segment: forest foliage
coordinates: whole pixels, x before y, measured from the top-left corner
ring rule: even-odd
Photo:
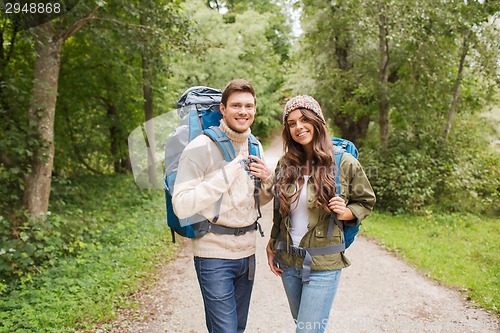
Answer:
[[[16,20],[3,17],[1,24],[2,48],[0,53],[1,179],[1,209],[7,219],[16,218],[26,208],[31,216],[47,212],[50,193],[50,177],[67,177],[89,173],[98,174],[130,172],[127,135],[145,121],[174,109],[177,98],[191,85],[205,85],[221,88],[233,78],[246,78],[257,88],[258,112],[252,131],[265,140],[279,124],[279,114],[286,99],[295,94],[311,94],[321,103],[334,134],[354,141],[362,150],[362,157],[377,191],[380,208],[392,211],[420,211],[432,204],[443,209],[498,212],[499,190],[498,152],[488,144],[499,136],[498,127],[491,126],[492,120],[481,115],[498,102],[499,70],[498,3],[491,1],[457,1],[437,2],[421,0],[409,3],[389,0],[350,1],[171,1],[161,0],[109,2],[83,0],[67,14],[50,22],[50,29],[32,28],[23,31]],[[59,73],[55,72],[51,91],[41,91],[36,65],[41,57],[37,49],[49,32],[59,39]],[[29,196],[41,197],[48,203],[33,207]],[[33,192],[34,184],[48,183],[43,192]],[[52,111],[50,107],[53,95],[58,96]],[[33,175],[39,167],[44,175]]]
[[[0,16],[0,240],[0,294],[14,281],[27,276],[60,255],[70,255],[77,247],[83,228],[64,234],[68,229],[57,216],[50,215],[52,207],[60,207],[64,194],[52,192],[51,182],[63,183],[75,177],[88,175],[131,174],[127,138],[130,132],[148,120],[173,110],[180,95],[192,85],[205,85],[221,89],[233,78],[246,78],[256,87],[258,112],[251,131],[264,141],[281,125],[280,114],[286,100],[296,94],[310,94],[320,102],[332,133],[354,141],[361,151],[361,160],[377,194],[377,209],[393,213],[466,212],[498,216],[500,212],[500,153],[492,143],[500,138],[499,114],[500,60],[500,3],[496,1],[449,1],[345,0],[329,1],[259,0],[247,1],[157,0],[103,1],[81,0],[69,13],[37,27],[23,30],[15,17]]]

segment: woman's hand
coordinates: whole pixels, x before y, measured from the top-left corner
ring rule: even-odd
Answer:
[[[336,213],[338,217],[339,220],[352,220],[355,218],[350,209],[346,207],[346,204],[344,200],[340,197],[334,197],[329,200],[329,202],[328,206],[331,211]]]
[[[270,239],[266,247],[266,251],[268,259],[268,264],[272,272],[277,276],[281,276],[282,272],[283,274],[283,269],[279,268],[274,261],[275,255],[275,254],[272,249],[271,246],[274,240],[272,239]]]
[[[258,157],[253,155],[249,155],[248,158],[249,158],[255,161],[256,162],[249,163],[249,165],[248,166],[251,174],[263,180],[267,179],[271,174],[271,172],[264,162]]]

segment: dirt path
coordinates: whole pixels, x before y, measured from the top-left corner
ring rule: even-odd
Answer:
[[[407,265],[369,240],[359,237],[347,252],[353,265],[343,271],[339,287],[326,332],[372,333],[385,332],[440,332],[445,333],[500,332],[498,318],[484,311],[469,307],[458,292],[442,287],[420,275],[414,268]],[[136,309],[122,312],[110,328],[101,328],[96,332],[163,333],[187,333],[206,332],[203,305],[196,278],[189,241],[186,241],[177,258],[163,268],[158,279],[151,288],[136,297],[141,306]],[[264,249],[271,229],[271,205],[266,205],[263,210],[264,217],[262,222],[266,235],[265,239],[258,237],[257,250],[257,266],[256,279],[250,309],[247,332],[285,333],[294,332],[294,327],[280,279],[276,277],[269,271]],[[281,140],[276,140],[266,152],[266,160],[273,169],[281,150]]]

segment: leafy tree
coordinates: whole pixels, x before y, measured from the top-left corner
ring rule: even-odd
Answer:
[[[481,149],[471,150],[465,149],[466,141],[446,139],[455,136],[450,129],[467,119],[472,122],[471,116],[483,109],[491,100],[496,86],[499,51],[491,18],[499,11],[498,2],[484,1],[462,1],[435,2],[427,1],[403,2],[388,0],[374,0],[361,2],[353,0],[326,2],[310,0],[301,2],[303,13],[301,20],[304,33],[298,41],[292,64],[297,69],[291,77],[290,88],[297,93],[308,93],[316,96],[333,122],[340,130],[340,135],[365,146],[363,155],[376,175],[372,178],[379,196],[380,206],[394,210],[419,210],[449,194],[458,202],[456,189],[466,185],[462,179],[470,179],[469,170],[483,167],[491,174],[495,159],[481,154]],[[472,126],[459,126],[479,147],[487,145],[474,126],[485,126],[474,121]],[[499,196],[478,183],[475,189],[468,188],[468,193],[481,193],[490,198]],[[464,168],[464,162],[472,157],[474,161],[474,168]]]
[[[61,163],[69,162],[62,154],[72,156],[71,162],[76,168],[65,168],[64,172],[73,174],[78,171],[77,165],[85,160],[86,169],[96,172],[123,172],[129,169],[127,142],[128,133],[138,125],[164,111],[165,96],[163,88],[170,76],[169,63],[174,51],[184,47],[189,36],[187,23],[179,11],[179,4],[171,1],[133,1],[125,4],[110,1],[86,32],[76,37],[67,53],[67,66],[63,74],[66,79],[61,94],[61,109],[71,110],[68,118],[62,111],[63,122],[69,125],[61,127],[60,138],[62,145],[68,144],[79,149],[61,148]],[[80,138],[76,140],[67,140],[67,134],[76,120],[84,126],[73,128],[74,135]],[[80,157],[73,158],[76,151],[80,152]],[[75,103],[81,103],[79,108],[74,107]],[[93,75],[81,75],[90,71]]]
[[[454,115],[457,111],[459,98],[466,68],[466,59],[471,52],[471,46],[477,53],[471,57],[479,64],[470,66],[473,72],[477,73],[487,81],[483,83],[483,87],[488,91],[491,97],[491,89],[495,86],[495,81],[491,79],[491,71],[495,69],[495,64],[488,63],[492,58],[497,59],[499,48],[488,50],[490,41],[496,37],[489,30],[491,26],[488,23],[489,18],[500,10],[500,4],[497,2],[487,1],[483,2],[477,1],[468,1],[456,4],[453,12],[458,18],[455,29],[458,38],[462,38],[459,56],[458,67],[453,89],[453,94],[447,114],[441,137],[440,148],[442,149],[450,134]]]
[[[29,33],[20,29],[20,22],[13,21],[1,15],[0,28],[0,152],[0,209],[5,214],[11,211],[12,207],[19,206],[22,197],[23,183],[23,176],[34,149],[37,145],[37,141],[32,139],[34,134],[32,130],[28,125],[26,112],[19,112],[19,110],[28,110],[32,77],[32,70],[34,59],[32,52],[32,46]]]
[[[317,98],[321,104],[327,117],[341,130],[339,135],[361,145],[361,141],[366,135],[370,121],[375,116],[377,101],[377,73],[374,66],[377,62],[376,44],[368,38],[378,35],[369,32],[373,28],[369,23],[369,17],[360,15],[362,5],[354,1],[331,2],[311,1],[302,1],[302,12],[301,19],[303,34],[295,45],[293,59],[291,65],[294,70],[290,78],[289,86],[294,94],[310,94]]]
[[[2,179],[11,183],[8,187],[22,189],[24,206],[33,216],[47,211],[54,156],[54,141],[57,141],[56,175],[66,175],[80,173],[84,169],[94,172],[121,172],[129,167],[126,140],[128,132],[140,122],[140,105],[147,105],[148,117],[152,117],[151,105],[162,105],[164,94],[164,86],[168,78],[168,62],[174,50],[184,46],[188,35],[184,17],[179,11],[179,1],[151,1],[120,3],[112,0],[101,8],[90,1],[82,1],[68,13],[21,34],[15,23],[7,18],[2,18],[2,40],[11,40],[10,44],[2,43],[2,81],[0,94],[2,103],[2,127],[9,131],[9,135],[2,135],[0,142],[2,149],[1,159]],[[10,198],[5,204],[9,212],[17,206],[18,190],[12,191],[6,190]],[[155,90],[158,94],[156,104],[152,103]],[[76,34],[84,25],[88,28]],[[18,111],[23,109],[30,112],[24,113]],[[34,85],[29,84],[33,77]],[[58,126],[54,127],[56,117]],[[56,96],[59,100],[56,108]]]
[[[197,24],[198,29],[192,36],[192,43],[196,45],[199,51],[185,54],[175,64],[174,70],[185,82],[181,90],[194,85],[207,85],[222,89],[226,83],[235,78],[244,78],[251,82],[256,89],[257,97],[257,116],[252,129],[254,133],[264,138],[277,123],[277,116],[280,112],[280,106],[276,103],[280,98],[280,90],[284,81],[284,70],[283,61],[287,58],[288,50],[288,44],[287,39],[290,29],[284,17],[283,8],[275,5],[268,7],[271,12],[265,12],[263,5],[257,2],[228,2],[223,4],[230,10],[224,14],[219,11],[202,6],[199,0],[187,2],[186,10]],[[220,1],[216,7],[221,8]]]
[[[59,18],[54,22],[50,21],[35,27],[32,31],[33,35],[34,59],[33,82],[27,115],[29,125],[28,130],[36,142],[30,154],[24,176],[23,206],[29,211],[30,215],[37,215],[47,211],[50,188],[54,148],[53,144],[54,130],[54,120],[60,63],[60,56],[64,42],[84,26],[94,15],[99,7],[94,5],[94,9],[88,8],[83,3],[79,8],[72,11],[66,15]],[[13,41],[17,33],[17,21],[9,23],[10,19],[4,19],[3,27],[12,26],[11,35]],[[7,153],[4,160],[11,160]],[[11,50],[16,46],[11,45]],[[12,111],[8,107],[6,111]]]
[[[144,118],[144,114],[137,111],[141,109],[141,88],[140,55],[136,52],[130,52],[122,46],[125,42],[118,31],[109,27],[110,23],[104,23],[93,21],[87,29],[67,43],[62,59],[62,69],[60,77],[61,85],[57,110],[55,173],[59,176],[70,176],[88,172],[99,173],[122,172],[127,169],[128,159],[127,155],[126,138],[129,131]]]

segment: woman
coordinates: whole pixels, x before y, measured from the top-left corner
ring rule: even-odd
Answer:
[[[351,265],[344,253],[343,235],[340,226],[345,224],[354,225],[359,224],[373,209],[375,202],[374,192],[359,162],[350,153],[344,153],[340,165],[340,174],[341,194],[336,193],[335,174],[336,169],[333,146],[327,130],[320,105],[315,99],[309,96],[297,96],[288,101],[284,109],[283,124],[284,156],[280,159],[276,171],[274,222],[269,242],[267,246],[268,263],[273,273],[281,277],[293,318],[296,323],[296,332],[324,332],[335,295],[342,269]]]

